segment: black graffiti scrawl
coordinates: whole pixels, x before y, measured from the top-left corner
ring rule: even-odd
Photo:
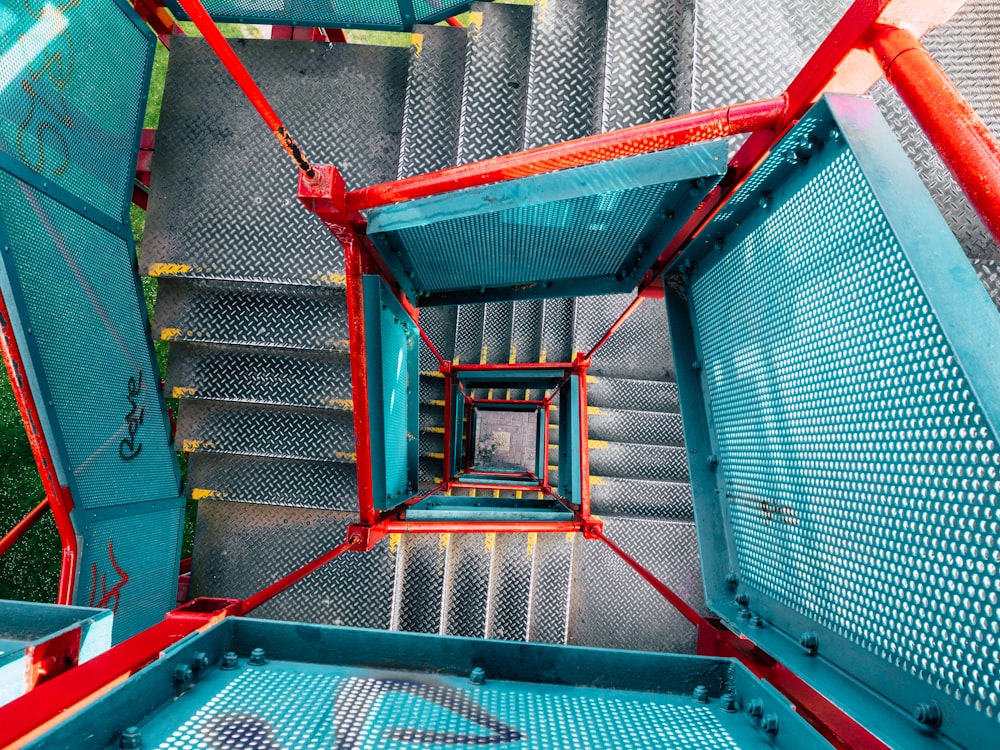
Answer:
[[[127,383],[127,401],[130,407],[125,417],[125,428],[128,435],[119,442],[119,455],[122,461],[131,461],[141,453],[142,447],[142,442],[137,440],[137,433],[144,420],[144,407],[138,405],[138,401],[143,385],[143,374],[140,369],[138,377],[134,376],[130,377]]]

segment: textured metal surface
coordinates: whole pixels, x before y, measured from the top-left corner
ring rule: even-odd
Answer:
[[[506,364],[510,362],[511,358],[512,328],[513,322],[513,302],[498,302],[485,305],[483,327],[483,348],[480,356],[486,363],[497,364]]]
[[[530,595],[532,580],[532,555],[528,548],[528,534],[494,534],[492,540],[491,587],[486,631],[487,637],[503,640],[528,640]]]
[[[418,321],[420,326],[434,345],[440,355],[446,362],[450,362],[454,358],[455,334],[458,312],[458,306],[426,307],[419,311]],[[419,364],[422,372],[438,370],[439,363],[421,339]]]
[[[269,457],[194,452],[189,457],[186,487],[188,496],[199,501],[209,498],[234,502],[279,505],[329,510],[356,511],[358,504],[356,467],[352,464],[328,461],[284,459]]]
[[[542,315],[540,351],[539,362],[569,362],[574,355],[573,344],[575,304],[576,300],[569,298],[544,299]]]
[[[170,275],[310,285],[344,286],[343,252],[327,228],[296,199],[296,170],[204,40],[180,36],[171,48],[169,72],[157,136],[142,263],[150,275]],[[292,133],[303,133],[303,146],[313,163],[336,163],[350,189],[395,178],[407,64],[406,49],[349,44],[325,44],[296,41],[233,40],[236,50]]]
[[[402,178],[446,168],[457,163],[460,120],[467,37],[465,30],[451,27],[417,26],[411,39],[410,58],[400,149],[398,176]]]
[[[629,291],[654,261],[659,248],[669,240],[721,177],[725,167],[725,143],[710,141],[425,197],[371,209],[367,230],[379,253],[407,289],[417,295],[429,295],[429,303],[550,297],[567,293]],[[457,256],[454,248],[465,248]]]
[[[184,500],[177,500],[129,505],[127,513],[100,517],[96,514],[80,513],[85,524],[80,554],[77,601],[82,604],[113,609],[115,614],[112,625],[113,641],[118,643],[161,621],[165,613],[175,607],[181,535],[184,518]]]
[[[621,408],[662,412],[678,412],[679,404],[676,383],[663,381],[648,381],[626,378],[589,375],[587,379],[587,388],[588,404],[598,407]]]
[[[997,662],[993,611],[995,547],[997,445],[996,359],[987,351],[1000,334],[1000,317],[876,108],[866,99],[830,96],[804,117],[705,235],[722,239],[723,253],[700,241],[689,294],[718,466],[711,506],[722,510],[741,583],[776,626],[794,634],[812,625],[860,681],[905,706],[933,695],[961,718],[942,728],[962,744],[996,730],[1000,686],[989,671],[971,665]],[[805,164],[790,168],[788,157],[805,138],[840,134]],[[774,197],[769,210],[759,209],[763,191]],[[712,607],[725,607],[729,597],[716,595]]]
[[[357,518],[355,514],[276,506],[203,500],[199,507],[192,568],[191,591],[193,596],[216,596],[245,598],[332,548],[344,539],[347,524]],[[391,606],[394,557],[388,542],[384,541],[369,553],[346,553],[254,611],[253,616],[271,619],[334,623],[355,627],[388,628]]]
[[[97,0],[86,5],[74,3],[4,3],[0,24],[0,131],[0,154],[75,196],[118,221],[126,219],[131,195],[139,133],[145,108],[149,70],[156,40],[131,9],[110,0]]]
[[[443,632],[448,635],[475,637],[485,637],[488,623],[487,610],[491,593],[492,561],[495,536],[482,534],[455,534],[450,537],[446,555],[444,575]]]
[[[459,163],[466,163],[514,152],[520,149],[523,128],[530,40],[531,8],[526,6],[477,2],[472,4],[472,14],[469,21],[469,41],[465,66],[458,157]]]
[[[649,3],[636,0],[612,0],[607,3],[608,11],[604,76],[604,91],[600,122],[601,130],[605,132],[670,117],[685,112],[690,101],[690,62],[687,58],[694,17],[694,4],[677,0]]]
[[[623,324],[594,356],[590,370],[595,376],[609,376],[655,380],[673,380],[674,366],[666,317],[665,308],[661,301],[647,300],[640,304]]]
[[[319,27],[361,26],[367,28],[381,28],[396,29],[413,22],[412,11],[409,18],[404,19],[401,4],[395,0],[354,1],[333,4],[324,0],[215,0],[206,0],[204,6],[214,20],[240,23],[291,24]],[[188,16],[177,0],[166,0],[167,5],[177,18],[188,20]]]
[[[611,515],[654,518],[672,520],[693,521],[693,510],[690,484],[683,482],[658,481],[647,479],[598,476],[592,473],[590,480],[591,503],[594,514],[601,516]]]
[[[8,307],[19,320],[14,326],[29,365],[44,389],[34,395],[46,423],[47,436],[61,479],[72,489],[74,502],[81,508],[105,507],[138,501],[174,498],[179,494],[179,476],[158,384],[159,373],[151,352],[130,243],[0,170],[0,233],[6,234],[0,277]]]
[[[324,353],[300,351],[253,349],[243,347],[208,345],[177,342],[171,346],[166,379],[167,396],[336,409],[350,411],[352,407],[351,375],[349,355],[345,353]]]
[[[850,5],[850,0],[723,0],[710,2],[698,2],[696,6],[691,110],[696,111],[775,96],[782,92]]]
[[[276,348],[308,349],[345,352],[349,349],[345,294],[338,290],[175,279],[160,279],[154,325],[154,337],[170,340]]]
[[[453,355],[454,364],[478,364],[482,363],[483,325],[486,306],[481,304],[458,305],[455,329],[455,337]]]
[[[233,673],[214,672],[203,702],[184,699],[171,712],[169,723],[158,719],[148,733],[158,750],[212,750],[236,746],[261,750],[320,748],[402,750],[416,746],[452,747],[513,746],[527,750],[555,750],[566,747],[567,737],[582,747],[612,747],[635,750],[666,741],[673,750],[736,750],[740,747],[765,747],[743,717],[729,716],[715,705],[700,705],[687,696],[579,687],[538,685],[527,682],[491,681],[482,686],[470,686],[465,677],[414,672],[391,672],[278,662],[259,667],[245,666]],[[284,701],[274,701],[275,695],[288,696]]]
[[[597,343],[633,300],[635,295],[632,291],[620,294],[612,294],[580,297],[576,300],[573,336],[573,345],[574,351],[588,352]]]
[[[452,534],[408,534],[396,539],[397,551],[392,623],[392,628],[411,632],[442,633],[443,624],[444,569],[448,545]]]
[[[602,476],[635,477],[684,482],[688,477],[687,457],[684,448],[654,445],[599,441],[590,440],[590,473]],[[550,464],[554,463],[550,451]]]
[[[678,653],[694,653],[696,632],[694,627],[604,544],[580,539],[575,566],[568,642],[572,644]],[[705,610],[700,567],[697,561],[697,540],[694,524],[656,520],[610,517],[605,520],[605,531],[608,537],[697,609]]]
[[[532,641],[554,643],[566,643],[568,622],[570,617],[570,607],[573,596],[572,590],[576,545],[580,537],[576,534],[528,534],[526,552],[532,557],[531,597],[529,603],[529,615],[528,638]]]
[[[972,264],[984,286],[997,307],[1000,308],[1000,262],[983,259],[973,259]]]
[[[588,411],[588,432],[590,440],[604,440],[675,446],[683,447],[684,443],[680,414],[663,413],[631,410],[590,407]]]
[[[607,7],[605,0],[547,0],[533,6],[523,146],[528,149],[586,136],[594,133],[599,116]]]
[[[185,452],[233,453],[247,455],[341,461],[352,464],[355,460],[354,422],[352,414],[333,410],[293,409],[269,406],[184,399],[180,404],[177,422],[177,439]]]
[[[510,347],[510,361],[520,363],[538,362],[540,357],[543,319],[542,315],[544,300],[519,300],[514,303]],[[528,398],[528,392],[522,388],[511,388],[508,396],[513,399],[519,399]]]

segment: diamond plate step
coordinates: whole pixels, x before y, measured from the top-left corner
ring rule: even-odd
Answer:
[[[419,310],[419,324],[445,361],[450,363],[454,358],[455,335],[458,310],[457,306],[426,307]],[[439,363],[421,337],[420,354],[420,371],[437,371]]]
[[[185,452],[208,452],[291,458],[328,460],[354,464],[355,459],[354,430],[353,417],[350,413],[328,410],[303,409],[183,399],[180,404],[177,423],[177,440]]]
[[[1000,309],[1000,262],[991,260],[977,259],[972,261],[973,267],[996,306]]]
[[[683,432],[680,414],[604,408],[590,406],[588,410],[588,437],[593,440],[641,443],[668,446],[684,446]]]
[[[196,452],[189,455],[187,487],[188,496],[200,501],[208,498],[233,502],[278,505],[330,510],[357,511],[357,478],[355,465],[338,462],[284,459],[258,456],[246,456]]]
[[[510,360],[519,363],[538,362],[541,351],[543,300],[520,300],[513,303],[510,349]],[[510,389],[510,399],[520,399],[530,397],[526,389]]]
[[[481,359],[490,364],[508,364],[511,360],[512,328],[513,324],[514,302],[496,302],[486,304],[484,309],[483,336]]]
[[[440,407],[435,407],[421,404],[419,418],[419,428],[422,432],[443,434],[445,420],[444,409]]]
[[[447,546],[451,535],[445,534],[405,534],[399,537],[396,560],[394,595],[391,629],[428,633],[442,633],[442,608],[444,592],[443,578]]]
[[[676,383],[671,382],[587,375],[587,394],[588,404],[600,408],[620,408],[664,412],[679,412],[679,402]]]
[[[343,293],[328,289],[260,284],[247,284],[198,280],[160,279],[154,322],[154,336],[166,340],[283,348],[308,349],[346,352],[349,348],[345,298]]]
[[[441,432],[427,432],[421,431],[420,440],[420,455],[434,458],[441,460],[440,456],[443,455],[444,447],[443,429]]]
[[[463,29],[425,25],[414,26],[411,38],[409,70],[407,80],[398,173],[400,179],[453,166],[457,161],[462,94],[466,52],[467,34]]]
[[[674,520],[693,521],[693,508],[690,484],[680,482],[659,481],[647,479],[591,475],[590,482],[592,512],[603,517],[610,515],[644,517]]]
[[[594,133],[600,118],[607,0],[546,0],[534,3],[531,30],[531,42],[524,130],[523,148],[528,149],[583,137]]]
[[[636,308],[623,324],[594,355],[589,371],[591,375],[651,380],[674,380],[675,372],[664,301],[655,299],[647,299]]]
[[[433,485],[439,484],[443,477],[443,459],[439,458],[433,458],[421,452],[418,461],[418,480],[420,490],[427,490]]]
[[[694,15],[692,7],[681,0],[662,0],[652,3],[641,0],[617,0],[608,3],[603,102],[601,112],[601,130],[605,132],[667,118],[689,111],[691,76],[690,50],[692,42]]]
[[[485,305],[479,304],[460,305],[457,310],[455,329],[455,336],[453,354],[453,362],[463,364],[481,364],[483,340],[483,326],[485,318]]]
[[[526,101],[532,9],[528,6],[478,2],[472,4],[468,25],[469,41],[466,59],[458,153],[459,164],[476,161],[518,151],[521,146]]]
[[[326,228],[296,199],[294,168],[204,40],[183,36],[172,48],[162,111],[157,133],[149,211],[143,244],[142,268],[152,276],[182,276],[309,285],[344,285],[343,252]],[[393,47],[262,40],[232,40],[238,53],[292,133],[309,133],[304,146],[315,164],[336,163],[350,189],[395,178],[407,71],[407,50]]]
[[[688,470],[686,452],[683,447],[677,447],[631,443],[610,442],[590,440],[589,445],[590,470],[592,475],[623,477],[634,477],[682,482],[688,482]],[[549,457],[550,466],[557,465],[558,454],[550,448]]]
[[[578,541],[571,597],[573,601],[567,639],[570,644],[664,652],[694,653],[696,635],[695,628],[650,586],[623,563],[610,548],[597,540]],[[703,591],[694,524],[648,519],[610,517],[605,519],[605,532],[608,537],[699,611],[705,612]]]
[[[574,351],[588,352],[594,347],[615,322],[635,297],[634,293],[580,297],[576,301],[573,341]]]
[[[168,395],[203,399],[336,409],[349,411],[353,409],[351,383],[350,357],[347,353],[326,353],[208,345],[177,342],[171,346],[166,381]]]
[[[280,506],[241,504],[209,499],[200,502],[193,556],[191,587],[192,596],[245,598],[329,550],[345,538],[347,524],[356,519],[356,514]],[[254,611],[251,616],[270,619],[338,624],[346,626],[385,629],[389,627],[392,608],[395,555],[386,539],[368,553],[346,553]]]
[[[557,298],[544,300],[543,305],[539,362],[569,362],[573,356],[573,339],[575,308],[575,300],[571,298]]]

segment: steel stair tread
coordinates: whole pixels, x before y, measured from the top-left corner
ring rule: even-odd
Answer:
[[[223,501],[356,512],[358,503],[356,465],[338,462],[196,452],[189,455],[188,466],[187,495],[197,501],[208,499]]]
[[[183,399],[180,404],[177,421],[177,442],[185,452],[213,452],[271,457],[327,460],[353,464],[355,459],[353,414],[329,410],[281,407],[192,399]]]
[[[688,471],[686,449],[681,447],[589,440],[589,453],[590,471],[592,475],[621,477],[626,478],[632,477],[683,482],[688,481]],[[558,465],[558,454],[550,445],[549,458],[550,467]]]
[[[679,413],[679,401],[676,382],[661,380],[643,380],[611,376],[587,375],[587,390],[588,404],[601,408],[617,408],[668,413]]]
[[[160,279],[154,321],[154,336],[166,340],[281,348],[344,351],[349,350],[345,295],[329,289],[194,280]]]
[[[693,521],[693,507],[690,484],[684,482],[628,477],[600,476],[592,473],[590,479],[592,512],[600,517],[614,516],[643,517],[687,521]]]
[[[166,380],[167,394],[176,398],[195,397],[201,399],[334,409],[353,411],[350,361],[348,353],[303,351],[195,344],[177,341],[170,349]]]

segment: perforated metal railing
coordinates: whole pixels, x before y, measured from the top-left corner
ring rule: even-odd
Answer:
[[[941,731],[967,746],[997,730],[1000,708],[998,573],[1000,569],[1000,450],[995,439],[997,359],[991,353],[1000,337],[998,312],[871,101],[840,96],[815,106],[708,228],[669,280],[687,296],[687,314],[675,295],[671,312],[695,497],[705,520],[699,528],[710,605],[739,626],[762,619],[804,643],[798,651],[755,627],[753,637],[791,667],[811,670],[825,659],[909,709],[937,701],[944,716]],[[900,746],[917,747],[925,740],[913,727]],[[682,331],[688,313],[694,329],[694,352]],[[820,671],[809,679],[820,690],[830,682]],[[703,390],[704,406],[691,404]]]
[[[413,24],[439,21],[469,9],[470,0],[359,0],[349,0],[345,2],[331,2],[327,0],[207,0],[203,3],[213,19],[222,22],[277,24],[320,27],[359,28],[394,30],[408,30]],[[166,4],[179,20],[188,20],[188,16],[178,0],[164,0]]]

